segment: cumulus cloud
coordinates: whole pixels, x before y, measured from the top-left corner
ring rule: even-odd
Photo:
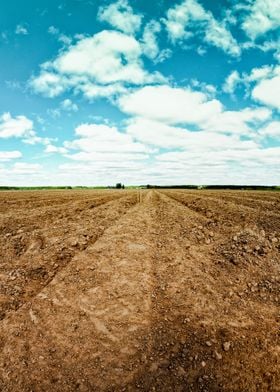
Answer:
[[[70,99],[66,99],[62,101],[60,106],[61,106],[62,109],[69,112],[76,112],[78,111],[78,107],[77,104],[73,103]]]
[[[229,182],[238,182],[238,175],[235,171],[237,167],[247,167],[256,160],[247,172],[248,176],[244,176],[244,183],[248,183],[249,178],[262,163],[266,165],[274,165],[277,150],[273,149],[265,152],[261,145],[260,131],[271,118],[272,114],[271,110],[264,107],[247,108],[237,111],[227,111],[218,100],[209,98],[209,94],[195,91],[190,88],[182,88],[163,85],[161,86],[146,86],[121,96],[118,101],[118,105],[123,112],[131,116],[126,122],[125,135],[131,137],[134,142],[139,143],[146,148],[158,149],[158,153],[151,153],[154,160],[150,171],[147,164],[149,154],[140,154],[142,165],[140,173],[147,181],[161,183],[170,183],[171,179],[175,182],[195,183],[190,175],[186,177],[186,171],[194,171],[201,181],[207,183],[228,183],[228,171],[235,175],[235,179]],[[79,142],[80,153],[74,155],[75,160],[97,162],[101,159],[117,165],[119,157],[114,154],[110,157],[103,146],[101,150],[106,154],[101,157],[96,149],[86,140],[83,147]],[[134,183],[138,181],[139,167],[134,173]],[[207,177],[207,170],[212,169],[211,175]],[[88,130],[82,132],[83,137],[87,134]],[[101,133],[107,139],[106,132]],[[162,150],[170,152],[161,153]]]
[[[235,71],[232,71],[228,77],[227,77],[223,86],[223,91],[227,93],[232,94],[234,93],[236,88],[240,81],[240,75],[238,71],[234,70]]]
[[[115,30],[105,30],[91,35],[63,36],[56,27],[50,26],[48,31],[65,44],[56,56],[41,65],[40,73],[32,77],[29,84],[35,92],[51,98],[67,93],[80,94],[89,100],[106,97],[127,117],[116,126],[91,118],[92,123],[82,123],[75,130],[73,140],[66,140],[59,147],[54,140],[40,138],[31,127],[27,136],[19,135],[26,143],[43,143],[45,153],[61,155],[66,162],[60,165],[56,178],[58,183],[107,184],[111,182],[112,177],[117,181],[131,183],[151,182],[160,183],[196,183],[198,177],[200,183],[249,182],[258,171],[258,181],[272,181],[272,177],[265,177],[265,168],[272,169],[276,178],[275,165],[280,163],[278,156],[279,148],[264,148],[262,143],[279,138],[279,123],[275,118],[275,108],[279,108],[279,74],[277,66],[264,66],[247,73],[233,69],[222,86],[223,91],[232,95],[239,86],[246,88],[248,98],[255,100],[253,107],[237,110],[227,110],[217,96],[217,87],[192,79],[187,87],[174,86],[163,75],[145,68],[144,58],[152,60],[151,68],[171,55],[170,48],[161,49],[165,28],[172,44],[191,45],[194,40],[198,43],[196,51],[203,55],[209,46],[213,46],[234,57],[239,57],[243,48],[256,48],[258,43],[251,41],[239,44],[229,30],[228,25],[240,23],[231,12],[223,13],[225,19],[219,20],[196,0],[185,0],[171,7],[160,21],[153,20],[143,22],[143,16],[134,11],[127,0],[119,0],[114,3],[100,7],[98,13],[99,21],[109,23]],[[247,8],[242,10],[242,27],[251,40],[260,37],[261,33],[254,33],[248,17],[253,17],[256,2],[247,1]],[[48,111],[49,115],[59,116],[66,112],[77,112],[79,108],[68,96],[63,95],[56,108]],[[41,168],[16,166],[18,173],[30,170],[39,173]],[[269,44],[261,43],[264,51]],[[266,31],[277,29],[271,26]]]
[[[106,31],[106,30],[89,37],[80,39],[77,43],[62,51],[54,61],[43,63],[41,72],[38,77],[33,77],[30,82],[31,87],[37,92],[50,97],[54,97],[59,95],[66,90],[72,89],[76,92],[83,92],[87,98],[96,97],[98,93],[102,96],[106,96],[108,88],[112,94],[112,89],[117,91],[129,84],[135,85],[139,85],[147,83],[158,83],[164,80],[163,76],[158,73],[149,74],[144,68],[142,60],[142,49],[140,44],[134,37],[115,31]]]
[[[201,131],[191,131],[186,128],[175,126],[171,126],[162,122],[139,118],[129,120],[127,128],[127,132],[137,140],[150,145],[166,149],[179,149],[187,151],[218,151],[225,148],[232,149],[241,149],[243,150],[256,147],[256,143],[253,141],[241,141],[237,132],[234,132],[238,135],[230,135],[216,133],[212,133],[207,130]]]
[[[31,78],[30,85],[36,92],[48,97],[52,98],[57,96],[61,94],[67,88],[68,84],[68,80],[61,75],[52,72],[46,71],[43,69],[38,77]]]
[[[251,0],[249,4],[249,11],[246,16],[243,22],[242,27],[248,36],[253,40],[265,34],[269,31],[278,29],[280,26],[280,5],[279,1],[271,0]]]
[[[129,90],[128,89],[122,82],[118,83],[114,83],[106,85],[98,85],[94,83],[88,81],[88,82],[79,86],[79,88],[85,98],[92,100],[98,98],[106,98],[111,99],[127,92]]]
[[[173,51],[169,48],[160,49],[159,44],[159,35],[163,29],[161,25],[158,21],[152,20],[145,25],[142,38],[140,42],[141,44],[143,55],[152,60],[155,64],[160,63],[171,57]]]
[[[89,183],[94,180],[95,183],[104,184],[106,185],[111,183],[113,178],[115,182],[131,181],[132,183],[136,173],[140,173],[146,165],[151,154],[156,150],[136,140],[130,135],[120,131],[116,127],[103,124],[89,123],[91,124],[81,124],[75,130],[75,136],[74,140],[65,142],[64,146],[68,151],[64,156],[75,163],[63,164],[60,168],[63,172],[63,177],[68,176],[70,181],[73,181],[73,173],[79,173],[83,176],[75,180],[79,183],[82,180],[82,184]],[[72,172],[72,179],[70,179]]]
[[[10,113],[4,113],[0,118],[0,138],[6,139],[11,138],[20,138],[22,142],[32,145],[40,143],[41,144],[46,145],[50,143],[51,139],[44,137],[40,137],[33,128],[33,121],[29,119],[25,116],[21,115],[14,117],[12,117]]]
[[[131,136],[125,133],[119,131],[116,127],[103,124],[92,124],[80,124],[75,130],[76,138],[72,141],[65,142],[63,146],[69,150],[76,150],[76,152],[70,153],[67,156],[68,158],[81,161],[108,161],[111,165],[113,161],[125,160],[141,160],[146,158],[148,154],[154,151],[141,143],[135,142]]]
[[[175,88],[165,85],[159,86],[146,86],[135,91],[122,96],[118,99],[118,104],[121,110],[128,114],[140,117],[147,118],[172,124],[178,124],[182,123],[191,124],[199,124],[212,116],[219,114],[222,110],[222,105],[218,100],[214,99],[209,100],[207,94],[201,92],[193,91],[189,88]]]
[[[240,48],[237,42],[233,37],[231,33],[224,23],[216,20],[211,12],[204,9],[200,3],[195,0],[185,0],[180,4],[178,4],[168,10],[167,13],[166,19],[163,19],[169,36],[172,42],[187,40],[188,39],[195,35],[201,36],[203,41],[209,45],[211,45],[221,49],[226,53],[232,56],[239,56],[241,52]]]
[[[23,143],[32,145],[39,144],[47,145],[53,140],[50,138],[46,137],[42,137],[38,136],[36,132],[35,131],[31,131],[30,134],[22,139]]]
[[[46,145],[45,152],[48,153],[52,153],[65,154],[69,151],[67,149],[63,147],[59,147],[54,145],[50,143],[51,144]]]
[[[269,137],[273,138],[278,139],[280,138],[280,121],[272,121],[260,130],[260,134],[265,137]]]
[[[123,81],[135,84],[142,84],[147,76],[140,61],[141,52],[141,48],[138,42],[132,37],[113,31],[103,31],[90,38],[85,38],[80,41],[68,51],[63,53],[54,61],[53,68],[63,74],[69,75],[73,74],[92,78],[98,82],[104,84]]]
[[[212,132],[228,133],[237,134],[248,136],[258,128],[261,124],[270,119],[272,114],[270,110],[266,108],[247,108],[242,110],[236,111],[225,111],[218,114],[214,117],[209,117],[205,122],[201,124],[201,127],[206,130]]]
[[[100,7],[98,13],[98,19],[103,22],[107,22],[108,23],[115,28],[127,34],[134,34],[140,30],[143,15],[134,13],[132,8],[129,4],[127,0],[119,0],[113,3],[108,6]]]
[[[162,122],[149,119],[145,118],[141,118],[133,118],[128,121],[126,130],[128,134],[137,140],[143,143],[148,145],[166,149],[179,148],[187,147],[189,139],[188,136],[189,132],[185,129],[181,127],[176,127],[166,124]]]
[[[4,113],[0,118],[0,138],[21,137],[19,138],[28,137],[33,134],[33,122],[29,119],[26,117],[22,115],[17,116],[13,118],[10,113]]]
[[[252,98],[264,104],[268,105],[277,109],[280,110],[280,73],[279,75],[269,78],[261,80],[254,88],[252,91]]]
[[[250,95],[252,99],[261,103],[269,106],[273,108],[280,109],[280,66],[276,65],[266,65],[259,68],[253,68],[250,73],[245,73],[240,74],[236,71],[233,71],[227,78],[223,86],[223,90],[226,92],[233,93],[238,85],[244,85],[247,91],[248,95]]]
[[[152,20],[146,25],[144,29],[142,41],[143,43],[143,51],[146,56],[152,59],[154,59],[158,56],[159,52],[159,49],[157,39],[157,34],[161,32],[161,27],[160,23],[154,20]]]

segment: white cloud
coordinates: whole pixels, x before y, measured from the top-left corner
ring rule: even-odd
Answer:
[[[60,33],[60,30],[54,26],[50,26],[48,29],[48,33],[52,35],[57,36],[58,41],[63,43],[64,45],[69,46],[72,42],[72,38],[62,33]]]
[[[269,31],[277,29],[280,27],[280,5],[279,1],[271,0],[255,0],[250,2],[249,11],[244,20],[242,26],[243,29],[246,33],[251,39],[255,39],[265,34]]]
[[[265,108],[248,108],[238,111],[225,111],[218,114],[216,116],[210,117],[203,123],[201,125],[202,128],[210,132],[230,133],[248,136],[256,130],[262,123],[271,118],[272,113],[269,109]]]
[[[280,138],[280,121],[273,121],[267,125],[260,130],[260,134],[265,137]]]
[[[191,88],[193,88],[197,91],[199,91],[209,98],[210,97],[215,97],[215,96],[217,92],[217,88],[213,85],[202,82],[196,79],[192,79],[191,78],[190,83]]]
[[[62,147],[58,147],[52,144],[48,144],[47,146],[46,144],[45,152],[48,153],[52,153],[65,154],[69,151],[66,148]]]
[[[49,34],[55,35],[59,34],[59,29],[52,25],[53,26],[49,26],[48,31]]]
[[[115,83],[107,85],[96,85],[95,83],[87,82],[89,83],[82,84],[79,86],[80,90],[86,98],[90,100],[92,99],[104,97],[107,98],[113,98],[116,96],[126,93],[128,89],[125,87],[123,83]]]
[[[127,124],[127,133],[137,140],[145,144],[162,148],[166,148],[168,149],[175,148],[179,148],[186,147],[188,143],[188,131],[183,128],[171,126],[167,124],[149,119],[141,118],[134,118],[129,120]]]
[[[154,60],[155,63],[161,63],[172,56],[172,52],[173,53],[171,49],[167,48],[163,49],[159,52],[159,54]]]
[[[89,152],[81,151],[76,153],[65,155],[70,159],[81,162],[102,162],[104,170],[108,166],[111,168],[117,165],[125,160],[133,166],[135,161],[142,161],[148,158],[148,154],[140,154],[126,153],[124,157],[123,154],[116,152],[105,153],[101,152],[94,152],[96,151]]]
[[[158,157],[159,160],[172,161],[178,160],[182,163],[187,163],[187,162],[199,165],[204,161],[207,165],[211,164],[224,164],[228,162],[234,162],[238,163],[242,166],[249,165],[251,164],[252,167],[264,164],[275,166],[280,165],[280,147],[273,147],[264,149],[259,147],[252,148],[237,149],[231,148],[220,149],[220,151],[213,151],[209,150],[202,158],[200,151],[186,152],[172,152],[163,154]],[[254,176],[256,178],[256,172]]]
[[[98,19],[103,22],[108,22],[112,26],[122,31],[127,34],[134,34],[139,31],[140,27],[141,27],[142,15],[134,13],[132,8],[129,4],[127,0],[118,0],[117,2],[113,3],[108,6],[100,7],[98,13]]]
[[[260,102],[280,110],[280,75],[267,79],[261,80],[253,90],[252,93],[252,98]]]
[[[86,97],[94,97],[98,95],[104,96],[108,95],[108,91],[118,91],[124,88],[126,84],[139,85],[150,83],[159,83],[165,80],[161,74],[157,73],[149,74],[144,68],[142,60],[142,49],[140,44],[135,38],[116,31],[103,31],[91,37],[83,38],[74,45],[60,52],[54,61],[42,64],[42,69],[40,75],[31,79],[30,84],[33,89],[37,92],[50,97],[54,97],[69,89],[84,93]]]
[[[182,146],[192,142],[192,140],[198,140],[198,134],[194,132],[188,133],[182,129],[182,125],[195,126],[197,131],[207,131],[207,133],[216,133],[255,137],[256,130],[261,127],[264,123],[271,118],[272,114],[271,110],[263,107],[253,108],[247,108],[237,111],[226,111],[218,100],[209,98],[209,94],[194,91],[189,88],[174,88],[166,86],[147,86],[133,92],[120,97],[118,102],[119,106],[122,111],[135,117],[128,121],[128,132],[143,142],[150,143],[157,137],[165,143],[168,139],[167,148]],[[170,125],[177,125],[177,127],[170,127]],[[202,138],[204,133],[200,133]],[[216,136],[212,136],[212,141]],[[141,131],[144,135],[141,137]]]
[[[54,119],[56,119],[60,117],[61,115],[61,110],[57,108],[53,108],[55,109],[47,109],[47,114]]]
[[[147,76],[142,68],[139,60],[141,53],[141,48],[139,44],[134,38],[118,32],[112,31],[103,31],[90,38],[81,39],[76,45],[71,47],[69,51],[63,52],[53,63],[54,69],[63,74],[69,75],[73,74],[91,77],[100,83],[104,84],[121,81],[124,81],[135,84],[141,84]]]
[[[9,41],[8,37],[8,33],[6,31],[2,31],[0,34],[0,36],[1,40],[5,43],[8,43]]]
[[[238,44],[224,23],[216,20],[210,11],[206,11],[196,0],[185,0],[180,4],[178,4],[171,8],[167,12],[167,16],[164,20],[165,25],[170,38],[173,42],[186,40],[190,38],[194,35],[202,36],[203,41],[209,44],[221,49],[228,54],[234,56],[239,56],[241,52]]]
[[[217,151],[210,150],[202,152],[197,150],[182,152],[173,152],[162,154],[156,158],[160,163],[165,162],[167,173],[171,178],[171,170],[181,178],[181,183],[205,184],[257,184],[261,185],[265,184],[278,185],[280,178],[280,172],[279,168],[280,160],[280,147],[263,149],[259,147],[240,149],[228,148],[227,146]],[[177,167],[179,162],[181,168]]]
[[[40,143],[40,144],[47,145],[51,139],[43,137],[38,136],[36,132],[33,129],[33,121],[29,119],[25,116],[21,115],[14,117],[12,117],[10,113],[4,113],[0,118],[0,138],[6,139],[14,137],[16,138],[20,138],[22,142],[32,145]]]
[[[165,122],[171,124],[178,124],[182,123],[191,124],[199,124],[208,119],[209,117],[218,115],[222,110],[222,105],[218,100],[214,99],[208,100],[207,94],[191,90],[190,88],[173,88],[166,85],[160,86],[146,86],[134,92],[121,96],[118,102],[120,109],[125,113],[141,117]]]
[[[24,25],[18,24],[20,25],[17,25],[15,30],[15,34],[20,35],[28,35],[28,31],[26,27]]]
[[[227,78],[223,86],[223,90],[226,92],[233,93],[238,85],[244,85],[247,91],[247,95],[251,95],[252,99],[261,103],[269,106],[273,108],[280,109],[280,66],[276,65],[266,65],[259,68],[255,68],[249,73],[243,73],[240,75],[237,71],[233,71]]]
[[[230,94],[233,94],[237,86],[240,81],[240,77],[239,72],[235,71],[232,71],[225,81],[225,82],[223,86],[223,91]]]
[[[58,37],[58,41],[62,43],[67,46],[71,45],[72,41],[72,38],[64,34],[60,34]]]
[[[20,174],[31,174],[36,173],[40,171],[42,167],[40,164],[33,164],[22,162],[16,162],[13,166],[12,171],[13,173]]]
[[[1,185],[14,186],[42,185],[43,181],[47,181],[50,173],[45,173],[45,177],[43,174],[43,169],[40,164],[36,164],[24,162],[17,162],[12,165],[7,165],[0,171],[0,175]]]
[[[27,137],[31,135],[32,136],[34,131],[33,130],[33,122],[29,119],[23,115],[17,116],[13,118],[10,113],[4,113],[0,118],[0,138],[20,137],[21,138]]]
[[[59,168],[63,173],[67,173],[71,175],[71,173],[82,173],[84,179],[84,176],[89,175],[100,178],[102,184],[105,179],[105,184],[110,184],[114,180],[112,176],[118,175],[119,177],[127,175],[124,173],[130,172],[134,175],[135,172],[141,172],[146,165],[143,161],[133,161],[133,162],[121,159],[120,154],[116,157],[109,155],[109,161],[100,160],[96,159],[92,162],[73,162],[60,165]],[[98,157],[102,157],[101,153]],[[108,159],[108,155],[106,155],[106,159]]]
[[[154,121],[137,117],[136,119],[131,119],[128,123],[127,132],[137,140],[149,145],[167,149],[178,149],[195,152],[202,151],[219,151],[226,148],[243,150],[257,147],[256,143],[250,140],[244,141],[240,140],[238,132],[234,135],[225,135],[217,133],[212,133],[207,130],[203,131],[191,131],[185,128],[171,126],[158,121]]]
[[[102,124],[82,124],[76,128],[75,132],[76,138],[72,141],[65,141],[64,146],[67,150],[78,151],[69,153],[66,156],[71,159],[80,161],[99,162],[97,161],[108,162],[111,166],[114,162],[125,161],[136,161],[145,159],[149,156],[147,154],[154,152],[154,150],[141,143],[134,141],[131,135],[121,132],[115,127]]]
[[[276,67],[266,65],[259,68],[253,68],[250,74],[243,74],[243,79],[247,82],[251,83],[252,82],[258,82],[266,78],[269,78],[274,76],[278,74],[280,74],[280,67],[276,66]]]
[[[37,144],[48,145],[50,142],[51,144],[52,139],[47,137],[42,137],[38,136],[36,132],[35,131],[31,131],[29,135],[22,139],[22,141],[26,144],[34,145]]]
[[[146,25],[144,29],[142,41],[143,53],[149,58],[154,59],[158,56],[159,52],[159,49],[157,39],[157,34],[161,32],[161,27],[160,23],[154,20],[152,20]]]
[[[222,24],[218,22],[214,19],[210,18],[209,21],[208,26],[205,33],[205,42],[223,50],[226,53],[232,56],[240,56],[241,52],[240,48],[237,42],[233,37],[228,29]]]
[[[17,80],[6,80],[5,83],[8,88],[12,90],[19,90],[23,89],[23,85],[22,82],[21,82]]]
[[[75,133],[76,138],[71,141],[65,142],[64,147],[69,151],[63,156],[77,163],[71,164],[64,164],[60,166],[61,174],[62,177],[68,176],[70,181],[73,181],[73,173],[80,173],[80,177],[75,180],[79,183],[90,183],[109,184],[113,181],[118,182],[131,177],[131,180],[136,173],[140,173],[146,165],[150,154],[156,150],[134,140],[132,136],[119,131],[116,127],[103,124],[92,124],[82,124],[76,128]]]
[[[66,111],[71,112],[76,112],[78,111],[78,107],[77,104],[73,103],[70,99],[66,99],[61,102],[61,108]]]
[[[0,151],[0,161],[9,161],[13,159],[21,158],[22,157],[22,153],[19,151]]]
[[[169,86],[148,86],[123,96],[119,100],[119,106],[122,111],[133,116],[127,123],[126,132],[136,140],[146,145],[169,150],[178,150],[187,151],[191,154],[212,154],[227,150],[231,152],[236,150],[243,151],[259,149],[259,135],[257,131],[271,118],[272,114],[271,110],[264,107],[248,108],[237,111],[226,111],[218,100],[208,98],[210,94],[194,91],[189,88],[173,88]]]
[[[66,89],[68,84],[67,80],[60,75],[55,73],[42,70],[42,71],[38,77],[31,78],[30,85],[36,92],[48,97],[52,98],[57,96],[61,94]]]

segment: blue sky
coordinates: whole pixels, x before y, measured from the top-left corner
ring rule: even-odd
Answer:
[[[121,0],[113,2],[93,0],[41,1],[21,1],[11,0],[0,5],[0,185],[106,185],[121,182],[128,184],[280,184],[280,3],[274,0],[169,1]]]

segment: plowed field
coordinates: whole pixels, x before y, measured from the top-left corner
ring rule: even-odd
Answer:
[[[0,392],[123,391],[280,391],[280,194],[274,192],[155,190],[77,191],[0,192]]]

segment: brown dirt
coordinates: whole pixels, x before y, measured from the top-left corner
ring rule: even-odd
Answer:
[[[0,192],[0,390],[4,392],[123,391],[280,391],[280,209],[280,193],[260,192],[155,190],[149,191],[100,191]]]

